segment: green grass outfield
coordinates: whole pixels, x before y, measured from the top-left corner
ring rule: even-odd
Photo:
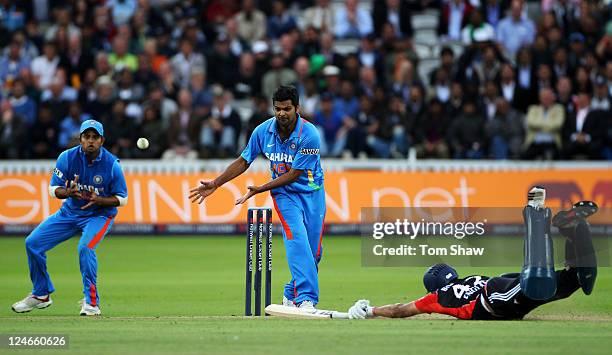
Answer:
[[[69,352],[95,354],[126,353],[307,354],[439,353],[443,351],[453,354],[474,353],[516,354],[571,353],[609,353],[612,346],[612,268],[601,268],[593,295],[586,297],[580,290],[568,299],[543,306],[522,321],[479,322],[424,315],[404,320],[387,320],[377,319],[361,321],[327,320],[292,320],[269,317],[256,319],[242,317],[244,302],[244,237],[146,237],[124,238],[111,236],[98,247],[99,283],[103,318],[79,318],[77,301],[82,297],[76,250],[78,239],[74,238],[48,253],[49,270],[57,290],[53,295],[54,304],[50,308],[19,315],[10,311],[10,305],[27,294],[31,288],[22,238],[0,238],[0,334],[29,333],[64,333],[70,336]],[[324,241],[324,257],[320,266],[321,300],[319,308],[345,310],[358,298],[368,298],[375,304],[409,301],[424,294],[421,279],[424,268],[361,268],[359,238],[331,237]],[[283,281],[289,278],[283,247],[277,238],[274,245],[273,302],[280,302]],[[463,275],[475,273],[496,274],[510,270],[459,267],[458,272]],[[12,354],[18,351],[0,348],[0,353]],[[44,350],[48,352],[66,352],[66,350]]]

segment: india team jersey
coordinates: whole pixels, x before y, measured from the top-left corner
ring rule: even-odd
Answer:
[[[285,191],[290,192],[310,192],[319,190],[323,187],[324,177],[320,161],[320,138],[318,130],[315,126],[298,115],[296,127],[288,139],[282,141],[277,131],[276,118],[272,117],[256,127],[241,155],[249,164],[261,153],[269,160],[272,180],[284,174],[291,169],[303,170],[303,174],[293,183],[272,190],[272,194]]]
[[[421,312],[430,313],[437,313],[450,315],[460,319],[472,319],[472,314],[475,308],[480,306],[477,300],[479,295],[483,294],[488,277],[475,275],[460,279],[454,280],[453,282],[415,301],[415,305]]]
[[[80,145],[61,153],[57,160],[50,184],[52,186],[66,187],[66,182],[74,180],[76,174],[79,176],[78,183],[78,188],[84,195],[93,192],[102,197],[118,196],[125,198],[128,196],[126,183],[118,158],[103,147],[100,148],[100,152],[97,158],[90,164]],[[117,214],[117,207],[106,207],[94,205],[84,210],[79,209],[88,202],[87,200],[69,197],[62,204],[61,210],[65,211],[74,215],[85,216],[113,216]]]

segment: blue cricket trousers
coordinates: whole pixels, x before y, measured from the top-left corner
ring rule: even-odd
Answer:
[[[50,216],[32,231],[25,241],[31,280],[33,285],[32,294],[42,296],[54,292],[54,286],[47,271],[46,252],[60,243],[69,239],[80,230],[82,234],[78,246],[79,262],[83,285],[83,290],[86,302],[94,306],[99,305],[99,297],[96,285],[97,275],[97,261],[95,249],[110,229],[114,220],[114,216],[84,216],[74,215],[67,211],[61,209],[54,214]]]
[[[277,193],[272,196],[275,208],[283,228],[283,237],[287,260],[292,278],[284,287],[284,297],[298,304],[306,300],[312,301],[316,305],[319,301],[318,266],[323,251],[322,240],[324,221],[326,210],[324,189],[322,188],[316,191],[307,193]]]

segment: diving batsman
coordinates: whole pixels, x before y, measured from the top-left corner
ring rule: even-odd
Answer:
[[[587,296],[593,291],[597,273],[597,263],[589,226],[586,219],[598,210],[597,204],[590,201],[582,201],[575,204],[571,209],[559,212],[551,219],[550,209],[544,206],[545,188],[533,187],[528,194],[528,203],[523,210],[526,229],[524,248],[525,261],[521,272],[492,277],[473,275],[460,279],[454,268],[445,264],[438,264],[431,267],[424,274],[423,282],[428,294],[414,301],[403,304],[399,303],[373,307],[368,300],[358,300],[348,311],[350,319],[363,319],[373,317],[404,318],[424,313],[440,313],[467,320],[519,320],[536,308],[547,303],[566,298],[581,288]],[[550,228],[551,224],[556,227],[565,238],[565,269],[554,271],[553,250]]]

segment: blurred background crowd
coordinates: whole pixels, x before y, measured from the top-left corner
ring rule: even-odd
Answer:
[[[380,158],[527,159],[612,159],[612,6],[609,0],[393,0],[358,0],[213,0],[209,1],[143,0],[0,0],[0,159],[55,159],[59,152],[77,143],[79,123],[90,117],[105,123],[106,147],[121,158],[201,159],[234,157],[241,150],[255,126],[272,116],[270,96],[280,84],[294,84],[300,93],[301,115],[317,125],[322,136],[321,155],[346,159]],[[148,137],[151,148],[141,151],[134,146],[137,137]]]

